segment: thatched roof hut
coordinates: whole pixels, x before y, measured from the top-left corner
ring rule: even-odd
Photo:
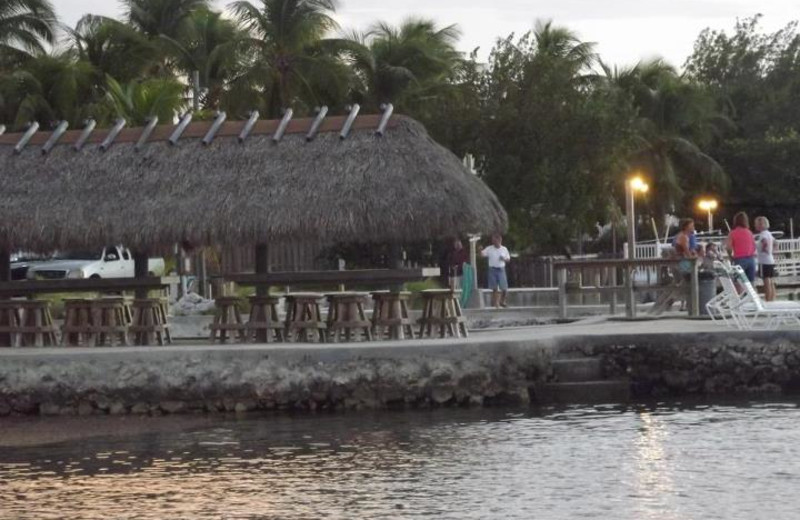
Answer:
[[[352,241],[403,241],[438,238],[459,233],[503,231],[508,219],[496,196],[450,152],[432,140],[418,122],[398,115],[391,119],[384,136],[375,135],[380,116],[359,116],[346,139],[339,136],[345,117],[326,118],[313,141],[306,138],[312,119],[293,119],[278,143],[272,139],[279,121],[259,121],[243,143],[236,139],[246,122],[225,122],[210,145],[200,144],[212,122],[190,123],[175,146],[167,142],[174,125],[157,126],[142,148],[135,150],[142,128],[124,129],[105,153],[99,149],[109,130],[95,130],[79,151],[72,148],[82,131],[67,131],[47,154],[41,153],[50,133],[37,132],[20,153],[13,152],[21,134],[0,135],[0,248],[27,248],[45,250],[86,247],[115,242],[141,248],[183,242],[220,245],[293,240]]]

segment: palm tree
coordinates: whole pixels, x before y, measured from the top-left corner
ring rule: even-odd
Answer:
[[[175,38],[161,36],[167,45],[167,49],[175,58],[177,68],[189,77],[196,71],[199,75],[199,88],[205,93],[200,100],[205,109],[215,109],[219,107],[220,100],[229,81],[240,67],[240,51],[245,35],[234,22],[223,17],[221,13],[200,9],[191,13],[182,23]]]
[[[330,86],[343,85],[345,81],[342,76],[344,69],[331,53],[326,51],[324,37],[338,26],[333,18],[336,5],[334,0],[261,0],[261,5],[257,6],[245,0],[240,0],[230,5],[232,11],[251,36],[244,40],[249,52],[250,64],[239,79],[240,87],[247,84],[252,92],[258,92],[263,101],[262,105],[270,118],[279,116],[282,108],[288,108],[299,99],[313,104],[319,97],[315,87],[326,83]]]
[[[184,94],[185,87],[175,79],[150,79],[139,82],[135,81],[122,85],[112,78],[107,77],[107,98],[116,116],[123,118],[131,125],[144,125],[153,116],[157,116],[160,122],[169,123],[186,107],[187,103]]]
[[[44,52],[43,43],[54,43],[54,27],[56,23],[56,18],[52,4],[47,0],[0,0],[0,59],[7,59],[11,61],[18,61],[30,55]]]
[[[24,67],[19,67],[8,74],[0,75],[0,120],[19,128],[29,121],[37,121],[46,126],[56,120],[66,120],[73,126],[80,125],[83,120],[94,113],[98,107],[93,103],[92,88],[92,68],[88,63],[76,60],[68,54],[44,55],[29,59]]]
[[[536,54],[538,59],[556,60],[563,69],[577,78],[587,77],[588,70],[597,60],[594,43],[581,41],[577,34],[564,27],[553,26],[552,21],[537,21],[533,34],[536,48]]]
[[[605,66],[607,77],[612,86],[625,92],[630,98],[638,114],[635,124],[637,147],[630,159],[632,168],[643,170],[653,181],[656,192],[660,194],[657,205],[661,212],[675,211],[675,206],[682,203],[686,192],[699,192],[708,190],[725,191],[730,181],[721,166],[702,150],[716,137],[722,134],[731,124],[729,120],[717,112],[714,100],[705,88],[691,81],[661,60],[651,60],[627,69],[612,70]]]
[[[105,87],[105,76],[111,76],[122,82],[127,82],[140,76],[157,58],[157,49],[146,37],[132,27],[114,19],[95,15],[86,15],[79,20],[74,29],[68,29],[68,35],[77,57],[91,64],[95,70],[95,81],[99,88]]]
[[[430,97],[443,87],[449,85],[463,60],[461,53],[455,49],[461,32],[453,24],[439,29],[433,21],[417,18],[410,18],[401,23],[397,28],[381,22],[364,34],[352,33],[342,43],[345,53],[354,69],[356,77],[354,92],[356,99],[375,108],[382,103],[391,102],[401,105],[411,100]]]
[[[127,17],[129,24],[149,37],[153,39],[162,35],[175,38],[182,23],[195,10],[209,8],[209,0],[123,0],[127,7]]]

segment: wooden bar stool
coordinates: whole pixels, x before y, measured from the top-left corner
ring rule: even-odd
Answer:
[[[220,343],[224,344],[235,336],[239,342],[246,342],[246,325],[242,322],[241,311],[241,307],[242,299],[235,296],[220,296],[215,299],[215,313],[213,322],[210,327],[211,331],[210,336],[211,343],[213,343],[218,339]]]
[[[160,307],[161,319],[163,324],[164,330],[165,340],[167,344],[172,344],[172,340],[171,336],[169,320],[168,321],[169,309],[169,301],[168,297],[163,296],[159,298],[160,302]]]
[[[325,294],[329,304],[327,323],[327,329],[328,341],[337,342],[343,338],[348,342],[359,338],[368,341],[372,340],[371,322],[365,316],[364,306],[368,299],[368,293],[346,292],[336,292]]]
[[[91,321],[92,313],[92,299],[79,298],[77,299],[64,299],[64,305],[65,315],[64,322],[61,328],[61,346],[94,346],[95,340],[95,336],[92,330],[92,325]]]
[[[58,345],[57,336],[57,329],[53,322],[50,302],[45,300],[27,300],[17,302],[17,305],[21,312],[22,334],[21,339],[24,346],[46,347]]]
[[[409,316],[408,303],[411,293],[395,291],[376,291],[371,293],[374,303],[372,318],[372,331],[375,339],[414,339],[413,325]]]
[[[246,325],[248,339],[258,343],[281,342],[285,341],[284,323],[279,319],[278,312],[279,296],[267,295],[269,296],[254,296],[249,298],[251,309],[248,321]]]
[[[161,306],[161,301],[157,298],[146,298],[142,299],[135,299],[132,304],[134,324],[128,327],[130,332],[133,336],[133,341],[135,345],[164,345],[165,333],[164,321],[162,317]]]
[[[19,347],[21,344],[21,334],[20,330],[21,324],[21,319],[19,309],[17,305],[20,301],[8,300],[0,300],[0,347]]]
[[[419,334],[420,338],[429,337],[434,337],[434,333],[438,327],[438,336],[442,338],[449,336],[458,338],[468,336],[466,324],[457,296],[452,289],[430,289],[421,291],[423,299],[423,314],[419,321],[420,327]]]
[[[129,338],[129,326],[126,316],[126,303],[124,297],[109,297],[105,296],[93,301],[91,307],[92,311],[91,322],[91,329],[95,336],[95,345],[104,345],[107,343],[112,347],[120,344],[127,347],[130,343]]]
[[[286,319],[286,335],[287,341],[300,341],[309,342],[315,339],[323,343],[326,339],[326,331],[327,327],[321,316],[319,301],[325,296],[317,293],[293,293],[286,295],[287,314]]]

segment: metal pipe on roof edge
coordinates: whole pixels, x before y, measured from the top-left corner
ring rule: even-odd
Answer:
[[[138,151],[142,148],[153,131],[158,122],[158,117],[154,115],[148,118],[148,122],[134,147],[134,151]]]
[[[275,143],[279,142],[283,136],[293,115],[293,111],[291,108],[287,108],[282,119],[281,120],[272,138]]]
[[[386,128],[391,117],[394,109],[393,105],[390,103],[386,104],[382,104],[380,108],[384,112],[379,123],[376,133],[379,136],[384,136]]]
[[[344,124],[340,133],[340,139],[346,139],[358,114],[360,110],[360,104],[354,104],[351,108],[348,116]]]
[[[85,121],[85,126],[81,134],[76,142],[73,146],[73,150],[80,151],[94,129],[96,125],[96,121],[93,119],[89,119]]]
[[[0,125],[0,135],[4,134],[6,130],[6,126],[4,125]]]
[[[126,120],[123,118],[119,118],[111,129],[106,137],[99,147],[102,152],[107,151],[122,129],[126,124]]]
[[[192,112],[187,112],[181,119],[169,139],[169,143],[173,146],[177,144],[182,134],[192,119]]]
[[[46,155],[55,145],[67,129],[69,125],[68,121],[62,119],[56,127],[47,141],[43,146],[41,150],[42,155]]]
[[[250,116],[243,128],[238,137],[238,142],[243,143],[247,137],[248,137],[259,118],[259,113],[257,110],[253,110],[250,114]]]
[[[29,141],[39,128],[39,123],[34,121],[30,123],[29,127],[20,139],[17,144],[14,148],[14,153],[17,154],[21,153],[24,148]]]
[[[306,141],[308,142],[314,139],[318,130],[327,114],[328,110],[328,107],[324,105],[316,110],[317,111],[317,115],[313,122],[311,127],[306,135]]]
[[[211,144],[216,134],[221,126],[225,121],[227,116],[225,111],[218,112],[212,125],[204,137],[201,142],[205,147]]]

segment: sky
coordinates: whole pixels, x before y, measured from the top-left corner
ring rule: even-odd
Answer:
[[[430,17],[443,25],[456,24],[462,32],[461,50],[468,52],[479,46],[479,58],[485,59],[498,36],[506,36],[512,32],[521,34],[533,28],[537,19],[553,20],[555,24],[568,26],[584,40],[596,43],[597,50],[606,63],[621,65],[633,64],[642,59],[661,57],[680,67],[690,53],[697,35],[706,27],[730,30],[738,19],[763,14],[762,27],[766,30],[775,30],[800,17],[800,0],[482,0],[407,0],[392,2],[384,0],[339,0],[337,18],[342,28],[363,30],[378,19],[395,24],[410,16]],[[63,22],[72,25],[85,13],[118,16],[122,10],[117,0],[52,0]],[[217,7],[221,9],[229,2],[216,0]]]

